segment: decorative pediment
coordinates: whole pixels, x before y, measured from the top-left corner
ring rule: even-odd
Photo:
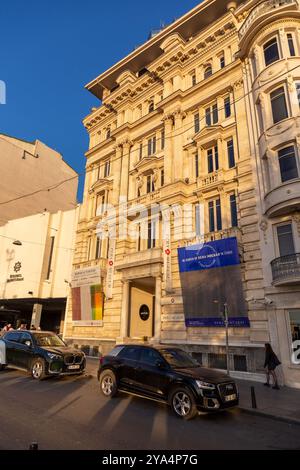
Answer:
[[[120,74],[116,81],[118,85],[122,86],[134,83],[137,79],[136,75],[132,72],[130,70],[126,70]]]
[[[224,127],[221,125],[216,125],[208,126],[204,128],[194,136],[194,141],[198,144],[205,149],[208,148],[217,143],[217,140],[227,138],[232,132],[232,128],[236,126],[234,125]]]
[[[166,38],[160,45],[160,47],[164,52],[168,52],[177,47],[178,46],[182,45],[182,47],[185,43],[185,41],[180,34],[176,33],[174,33]]]
[[[102,179],[97,180],[92,186],[89,191],[90,194],[96,193],[100,191],[110,190],[113,184],[113,183],[111,180],[104,178],[100,178]]]
[[[154,170],[157,166],[161,164],[162,157],[159,158],[155,156],[150,156],[152,157],[145,157],[135,165],[134,169],[132,173],[141,173],[145,174],[148,170],[154,172]]]

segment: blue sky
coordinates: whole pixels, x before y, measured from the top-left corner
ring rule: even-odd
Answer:
[[[201,0],[153,0],[149,1],[133,0],[106,2],[99,0],[1,0],[0,57],[0,79],[6,83],[7,91],[7,105],[0,105],[0,132],[28,140],[39,139],[62,153],[64,158],[76,171],[83,173],[85,164],[84,154],[88,145],[88,138],[81,122],[92,106],[98,105],[99,101],[84,89],[84,85],[146,40],[150,30],[159,27],[162,21],[167,23],[180,16],[198,4]],[[83,177],[81,177],[78,198],[82,198]]]

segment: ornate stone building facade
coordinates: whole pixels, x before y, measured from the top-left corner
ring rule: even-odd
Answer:
[[[250,328],[230,328],[230,369],[238,375],[251,374],[252,378],[262,379],[265,342],[271,342],[283,361],[282,381],[293,386],[300,386],[300,368],[292,360],[292,338],[297,339],[300,325],[299,230],[299,213],[300,193],[298,145],[300,68],[300,18],[298,0],[229,2],[207,0],[155,36],[86,86],[101,102],[100,108],[94,108],[83,122],[90,136],[90,148],[86,154],[87,162],[84,198],[78,227],[74,269],[99,266],[105,296],[102,324],[81,325],[72,321],[72,301],[70,297],[65,336],[68,341],[105,351],[117,342],[134,342],[146,337],[156,342],[179,345],[194,354],[207,367],[226,368],[224,328],[190,328],[185,324],[177,249],[197,242],[236,237],[238,242]],[[113,236],[109,207],[113,207],[117,218],[117,237]],[[96,235],[99,231],[108,233],[108,237],[101,239]],[[167,216],[171,224],[166,231],[163,223]],[[180,223],[182,211],[184,207],[184,221]],[[165,208],[172,206],[171,216]]]

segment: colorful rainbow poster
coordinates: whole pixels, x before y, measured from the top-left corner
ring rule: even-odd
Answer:
[[[82,326],[101,326],[103,323],[103,311],[104,299],[103,288],[101,283],[100,270],[99,268],[89,268],[75,271],[73,275],[72,290],[72,317],[73,323]]]

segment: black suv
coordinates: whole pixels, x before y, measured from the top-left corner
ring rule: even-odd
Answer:
[[[102,393],[107,397],[114,397],[118,390],[138,395],[150,399],[157,400],[169,404],[177,416],[184,419],[191,419],[200,411],[216,411],[237,406],[240,401],[236,384],[229,376],[209,369],[202,368],[197,361],[184,351],[178,348],[131,345],[129,346],[118,346],[107,356],[101,358],[98,376]]]
[[[42,380],[47,376],[55,376],[83,374],[85,370],[86,361],[84,353],[75,349],[69,348],[59,336],[51,332],[25,331],[10,331],[0,338],[0,366],[0,370],[7,366],[14,367],[30,371],[33,378],[37,380]]]

